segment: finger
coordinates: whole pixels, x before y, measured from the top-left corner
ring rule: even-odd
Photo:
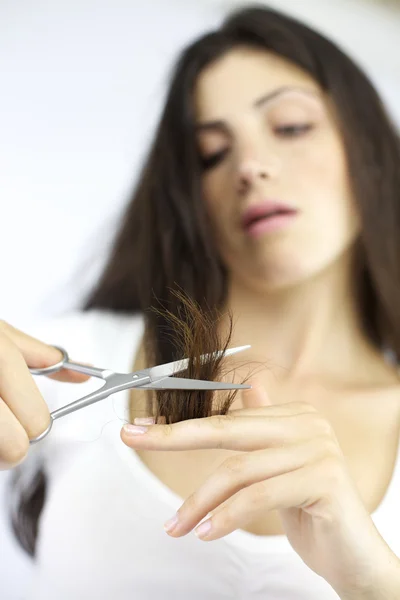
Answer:
[[[62,369],[62,370],[52,374],[48,375],[49,378],[54,379],[61,382],[78,383],[82,383],[86,381],[91,377],[88,375],[67,369]],[[93,364],[80,361],[78,363],[82,365],[93,366]],[[70,362],[75,362],[72,358]]]
[[[307,403],[298,403],[294,402],[281,405],[274,405],[266,407],[255,408],[237,409],[230,410],[227,414],[234,417],[247,416],[251,416],[255,417],[262,416],[278,417],[299,414],[313,413],[317,412],[313,406]],[[144,417],[138,417],[134,419],[134,423],[140,425],[148,425],[155,424],[155,418],[146,416]],[[159,417],[157,424],[166,424],[166,417]],[[218,411],[213,411],[211,416],[224,416]]]
[[[0,396],[20,423],[30,438],[36,437],[42,433],[48,426],[50,422],[50,417],[48,408],[35,383],[28,369],[23,356],[15,344],[6,335],[0,335]]]
[[[330,527],[336,527],[335,523],[343,519],[343,511],[349,513],[354,512],[352,507],[357,505],[360,501],[357,489],[352,481],[346,465],[344,457],[339,455],[335,456],[328,455],[323,458],[307,464],[297,469],[254,484],[242,490],[225,503],[224,507],[219,507],[211,513],[209,521],[204,528],[197,527],[195,533],[202,539],[211,540],[220,538],[245,525],[259,515],[274,510],[281,510],[297,508],[317,517],[321,523],[325,520]]]
[[[61,352],[52,346],[45,343],[17,329],[5,321],[0,321],[0,334],[8,337],[17,347],[21,353],[29,367],[34,368],[42,368],[51,366],[59,362],[62,358]],[[89,376],[68,370],[63,370],[57,373],[49,375],[50,378],[61,381],[76,382],[76,383],[86,381]]]
[[[246,389],[242,391],[241,396],[243,408],[255,408],[267,406],[271,406],[273,404],[267,393],[265,386],[258,379],[254,379],[248,382],[252,386],[250,389]]]
[[[290,402],[290,403],[270,405],[271,406],[264,406],[248,408],[234,409],[229,411],[228,414],[234,416],[274,416],[276,417],[300,414],[306,414],[317,413],[316,409],[311,404],[304,402]]]
[[[325,441],[315,438],[297,445],[284,448],[275,448],[236,455],[225,460],[215,472],[207,478],[203,485],[187,499],[178,511],[178,522],[171,534],[176,537],[187,534],[202,518],[241,490],[254,484],[300,468],[319,460],[326,455]],[[248,510],[252,511],[249,505]]]
[[[209,518],[197,527],[194,532],[196,536],[205,541],[211,541],[223,537],[236,530],[244,527],[260,515],[273,510],[307,506],[317,502],[324,494],[323,486],[316,478],[314,470],[315,463],[275,477],[269,480],[256,483],[242,490],[234,496],[221,507],[212,512]]]
[[[289,444],[322,434],[330,433],[330,425],[317,413],[301,413],[282,417],[268,416],[244,416],[236,417],[229,414],[180,422],[168,425],[155,425],[147,427],[126,424],[121,431],[121,440],[130,447],[152,450],[226,449],[248,451]]]
[[[1,398],[0,401],[0,470],[8,469],[15,466],[21,462],[27,454],[29,447],[29,440],[26,432],[15,416]]]

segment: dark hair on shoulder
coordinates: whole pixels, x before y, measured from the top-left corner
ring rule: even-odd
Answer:
[[[387,345],[400,355],[400,173],[400,144],[395,128],[371,82],[358,66],[331,41],[297,20],[261,5],[257,5],[232,12],[216,30],[202,36],[183,51],[175,67],[163,112],[154,139],[131,200],[121,220],[121,227],[101,278],[88,299],[85,308],[104,308],[127,312],[142,312],[145,316],[146,332],[151,344],[154,362],[159,363],[177,359],[182,349],[173,337],[165,335],[171,315],[177,319],[190,319],[190,315],[182,309],[183,298],[172,292],[179,288],[202,309],[224,306],[227,274],[216,249],[200,185],[201,166],[195,141],[193,94],[198,75],[208,66],[236,47],[244,46],[272,52],[290,61],[311,75],[332,100],[344,143],[352,189],[361,219],[362,229],[354,275],[361,315],[366,332],[377,346]],[[29,527],[36,533],[37,510],[32,512],[33,520],[28,518],[30,503],[26,500],[23,512],[14,521],[15,531],[22,541],[21,529]],[[150,309],[156,299],[169,309],[170,316]],[[31,553],[35,552],[34,534],[24,546]],[[43,480],[35,496],[43,499]]]

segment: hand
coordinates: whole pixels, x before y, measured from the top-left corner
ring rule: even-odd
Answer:
[[[0,470],[8,469],[17,465],[25,458],[29,448],[29,439],[35,438],[48,428],[50,420],[49,410],[36,385],[30,373],[27,365],[33,368],[42,368],[59,362],[62,358],[60,351],[16,329],[4,321],[0,321]],[[87,380],[88,376],[64,370],[49,376],[60,381],[79,382]]]
[[[286,535],[293,548],[310,568],[325,579],[340,594],[369,590],[385,579],[398,561],[380,535],[363,503],[349,473],[345,459],[330,423],[309,404],[295,402],[282,405],[271,405],[263,388],[258,386],[246,392],[247,403],[257,407],[231,411],[227,416],[216,416],[166,425],[152,425],[145,427],[126,425],[121,432],[122,441],[132,448],[154,450],[184,450],[220,448],[244,452],[229,458],[187,499],[169,524],[168,533],[175,537],[186,535],[205,517],[210,516],[195,531],[200,538],[207,541],[218,539],[245,525],[267,511],[277,509]]]

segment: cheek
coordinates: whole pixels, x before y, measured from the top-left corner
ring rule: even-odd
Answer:
[[[345,154],[341,142],[335,136],[331,137],[298,152],[293,155],[288,167],[291,173],[291,178],[296,188],[298,194],[296,199],[305,211],[310,210],[310,217],[314,214],[316,218],[324,220],[326,225],[326,219],[352,220],[356,218],[356,208],[353,199]]]
[[[221,173],[214,172],[216,173],[211,173],[205,177],[202,186],[203,198],[215,229],[221,231],[225,222],[231,218],[233,207],[233,189],[227,183],[226,177]]]
[[[221,172],[214,172],[205,177],[202,185],[203,197],[210,219],[211,227],[211,234],[213,238],[220,256],[225,262],[230,263],[230,257],[235,256],[240,244],[237,233],[233,233],[234,229],[233,225],[239,216],[235,213],[235,207],[237,207],[237,201],[233,184],[229,186],[229,177]]]
[[[307,182],[309,187],[315,187],[322,183],[324,188],[334,185],[335,188],[344,182],[345,176],[345,163],[342,149],[338,142],[330,136],[321,135],[317,137],[310,143],[292,147],[286,154],[285,166],[292,172],[292,180],[294,184]]]
[[[211,210],[222,208],[223,202],[222,204],[223,190],[226,190],[226,181],[221,175],[216,172],[210,173],[204,177],[203,184],[202,183],[203,196],[208,206]]]
[[[293,190],[296,195],[296,199],[303,214],[299,225],[297,241],[304,251],[299,256],[312,271],[332,261],[354,242],[360,232],[360,223],[350,184],[345,153],[339,141],[332,139],[328,145],[325,140],[315,147],[310,148],[295,160],[291,165],[293,177],[292,181],[294,185]]]

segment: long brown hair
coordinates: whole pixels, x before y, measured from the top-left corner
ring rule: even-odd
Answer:
[[[182,309],[182,298],[172,292],[179,287],[203,309],[224,306],[227,274],[216,250],[206,209],[201,193],[201,165],[195,141],[193,94],[198,75],[209,65],[236,47],[243,46],[270,51],[290,61],[310,74],[331,99],[336,110],[346,152],[352,188],[362,223],[362,234],[359,242],[357,268],[353,274],[357,284],[360,312],[367,333],[378,346],[389,345],[396,354],[400,355],[400,172],[400,144],[394,127],[369,79],[337,46],[320,34],[294,19],[260,5],[235,11],[214,31],[203,36],[185,49],[176,64],[162,116],[136,189],[121,221],[121,227],[103,274],[87,301],[85,309],[100,308],[143,313],[155,362],[160,363],[175,359],[182,348],[174,344],[174,337],[164,335],[169,322],[165,313],[149,310],[156,298],[178,319],[190,318]],[[44,478],[33,492],[26,495],[14,521],[15,532],[33,554],[38,515],[44,500]],[[30,533],[24,538],[23,531]]]

